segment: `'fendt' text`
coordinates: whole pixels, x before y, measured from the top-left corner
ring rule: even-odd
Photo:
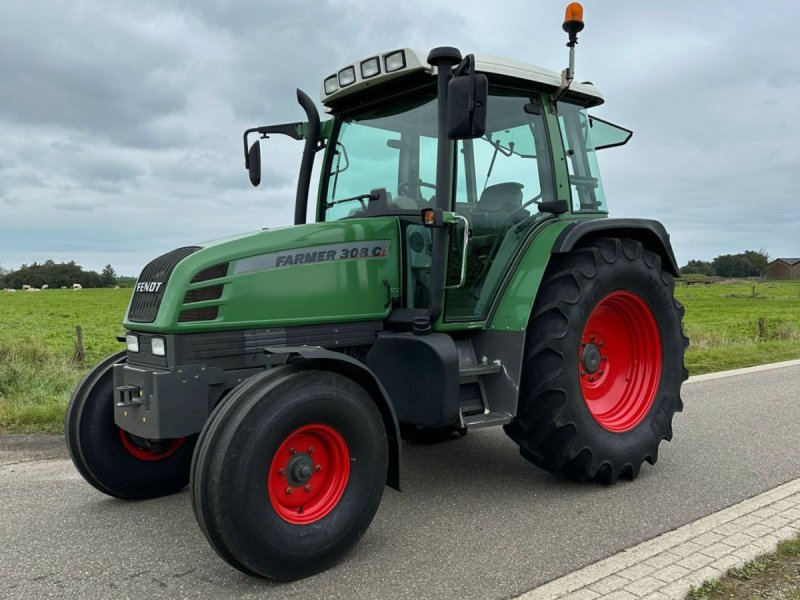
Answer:
[[[142,292],[153,293],[158,292],[163,284],[162,282],[138,282],[136,285],[136,292]]]

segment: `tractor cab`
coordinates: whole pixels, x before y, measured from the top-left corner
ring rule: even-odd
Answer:
[[[401,325],[425,316],[441,323],[484,322],[511,262],[536,228],[549,220],[582,216],[604,217],[607,209],[595,153],[598,148],[626,143],[632,132],[586,114],[588,108],[602,104],[602,96],[592,84],[575,84],[556,98],[562,79],[557,73],[517,62],[479,55],[463,58],[454,48],[435,49],[428,55],[406,47],[376,55],[343,67],[323,80],[321,101],[332,118],[319,127],[319,141],[310,140],[313,151],[324,150],[315,216],[317,222],[341,222],[366,218],[396,218],[400,232],[402,263],[402,289],[391,321]],[[423,222],[423,211],[446,213],[445,230],[435,251],[436,227]],[[305,122],[248,130],[247,134],[315,130]],[[471,115],[467,128],[453,132],[460,115]],[[440,288],[432,277],[438,261],[444,273]],[[248,168],[256,162],[248,156],[261,152],[256,142],[246,154]],[[447,86],[438,85],[439,76],[447,77]],[[305,218],[304,206],[296,214]]]

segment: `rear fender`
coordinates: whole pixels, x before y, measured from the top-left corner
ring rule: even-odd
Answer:
[[[599,237],[632,239],[640,242],[645,248],[660,256],[663,269],[667,271],[674,276],[679,276],[679,270],[670,241],[670,237],[663,225],[659,222],[654,220],[628,218],[600,219],[583,221],[570,224],[560,235],[553,246],[552,254],[567,253],[577,246]]]

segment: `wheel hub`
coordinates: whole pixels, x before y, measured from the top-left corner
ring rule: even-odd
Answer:
[[[659,328],[652,310],[640,296],[626,290],[619,290],[610,293],[599,302],[589,316],[583,330],[578,358],[581,390],[588,410],[598,424],[608,430],[619,433],[631,430],[643,421],[653,403],[660,379],[662,354]]]
[[[583,350],[581,362],[584,370],[590,374],[594,374],[600,368],[601,360],[601,353],[597,344],[593,343],[587,343]]]
[[[289,461],[285,470],[287,483],[291,486],[296,487],[302,486],[308,482],[314,472],[314,464],[310,455],[306,453],[301,453],[293,456]]]
[[[303,525],[322,519],[336,507],[344,492],[350,476],[350,456],[347,444],[340,432],[326,424],[316,423],[301,427],[287,436],[277,449],[272,459],[268,477],[268,489],[269,501],[278,515],[289,523]]]

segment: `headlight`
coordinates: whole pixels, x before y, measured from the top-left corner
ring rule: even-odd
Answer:
[[[404,51],[400,51],[386,55],[384,59],[386,73],[390,72],[397,71],[404,68],[406,65],[406,63]]]
[[[126,341],[127,350],[134,353],[139,352],[139,340],[137,336],[133,334],[127,334],[125,339]]]
[[[356,80],[355,69],[352,65],[341,70],[338,75],[339,85],[343,87],[353,84]]]
[[[158,337],[152,337],[151,340],[151,348],[153,355],[158,356],[165,356],[165,339]]]
[[[380,73],[380,63],[378,57],[374,57],[365,61],[362,61],[360,66],[361,74],[362,78],[366,79],[374,76]]]
[[[326,94],[330,95],[335,92],[339,89],[338,80],[336,74],[324,80],[324,87]]]

